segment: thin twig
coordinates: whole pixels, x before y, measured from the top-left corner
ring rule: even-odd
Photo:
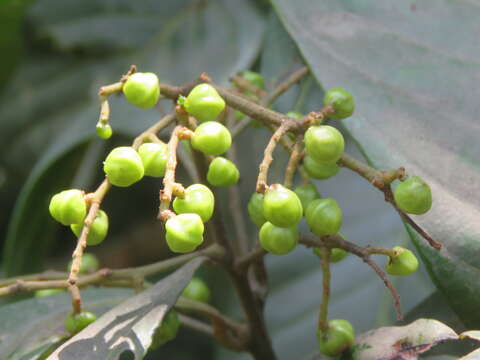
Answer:
[[[202,321],[193,318],[185,315],[183,314],[179,314],[178,316],[181,323],[186,327],[198,332],[205,334],[209,336],[214,337],[214,333],[213,328],[212,326],[207,324]]]
[[[243,272],[248,265],[252,263],[254,263],[262,259],[268,252],[261,247],[257,246],[251,251],[243,256],[237,258],[235,265],[236,268],[238,272]]]
[[[320,329],[322,333],[326,333],[328,329],[328,310],[330,295],[330,284],[331,280],[330,265],[330,249],[326,247],[321,247],[320,250],[322,273],[322,298],[320,306],[318,325],[319,331]]]
[[[303,136],[299,135],[296,142],[293,150],[290,156],[288,164],[285,171],[284,186],[290,189],[293,185],[294,176],[298,165],[300,161],[303,157],[303,153],[302,155],[304,145],[303,144]]]
[[[288,131],[289,127],[287,124],[282,124],[275,132],[270,139],[264,151],[264,157],[259,167],[259,172],[256,185],[256,191],[260,193],[264,193],[267,187],[267,183],[268,173],[270,165],[273,160],[272,154],[275,149],[277,144],[284,134]]]
[[[294,72],[283,82],[278,85],[265,100],[265,103],[267,106],[272,104],[284,93],[291,87],[300,81],[304,77],[309,73],[309,67],[305,66]]]
[[[243,77],[238,75],[235,75],[230,77],[230,81],[235,84],[235,86],[243,92],[254,94],[258,97],[262,98],[267,96],[267,93],[263,90],[254,85],[249,81]]]

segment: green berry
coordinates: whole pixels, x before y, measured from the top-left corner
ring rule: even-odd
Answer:
[[[183,253],[190,252],[196,249],[203,241],[204,226],[201,217],[197,214],[191,213],[177,215],[171,218],[165,223],[166,233],[166,241],[171,251],[179,253]]]
[[[56,194],[52,197],[49,206],[49,212],[53,218],[64,225],[78,224],[83,223],[86,216],[87,206],[84,197],[84,192],[77,189],[69,189]]]
[[[264,79],[262,75],[256,72],[250,70],[246,70],[241,74],[244,79],[248,81],[255,87],[259,89],[263,89],[264,87]]]
[[[138,153],[141,157],[144,169],[145,176],[160,177],[164,176],[166,169],[168,151],[167,150],[167,145],[163,143],[143,143],[138,149]]]
[[[413,252],[407,249],[398,246],[393,248],[395,252],[395,257],[390,257],[386,265],[386,271],[391,275],[397,275],[401,276],[408,275],[412,274],[416,272],[419,264],[417,259]]]
[[[330,251],[330,262],[335,263],[339,262],[346,258],[349,254],[350,253],[344,250],[345,249],[337,248],[331,248]],[[314,254],[320,257],[321,257],[320,248],[314,248],[313,250]],[[343,235],[340,233],[337,234],[342,236],[343,239]]]
[[[331,198],[326,198],[324,199],[318,199],[311,202],[307,208],[305,213],[306,221],[310,229],[315,235],[320,236],[333,235],[339,232],[342,222],[342,212],[337,202]]]
[[[430,187],[424,180],[417,176],[409,178],[398,185],[395,189],[394,194],[394,198],[397,205],[401,210],[407,213],[420,215],[425,213],[432,207],[432,195]]]
[[[207,186],[200,184],[193,184],[185,189],[184,197],[182,198],[177,197],[173,202],[173,208],[177,214],[194,213],[199,215],[203,222],[207,222],[213,215],[215,199],[213,193]]]
[[[304,214],[306,210],[311,201],[312,201],[321,197],[319,192],[314,184],[306,184],[296,187],[294,190],[300,200],[301,201],[304,212]]]
[[[248,203],[247,209],[251,220],[256,226],[260,228],[266,221],[266,220],[263,213],[263,207],[264,195],[259,193],[253,193]]]
[[[109,225],[109,220],[107,214],[103,210],[99,210],[97,216],[91,225],[89,233],[87,237],[87,245],[91,246],[99,244],[104,240],[107,234]],[[72,231],[78,238],[81,235],[83,224],[73,224],[70,226]]]
[[[240,174],[238,169],[235,164],[231,161],[225,158],[221,157],[216,157],[209,165],[207,175],[207,180],[211,185],[221,187],[227,187],[235,184],[238,182]]]
[[[303,160],[303,164],[304,168],[309,176],[316,179],[327,179],[336,175],[340,171],[340,167],[335,163],[330,163],[318,162],[314,160],[311,156],[307,155]]]
[[[94,272],[98,270],[100,266],[99,261],[96,256],[90,253],[84,253],[82,257],[82,262],[80,266],[80,274],[86,274]],[[67,267],[67,271],[69,272],[71,268],[72,264],[72,261],[70,261]]]
[[[59,294],[62,293],[64,293],[64,290],[60,289],[41,289],[43,290],[39,290],[35,291],[34,296],[37,298],[41,298]]]
[[[69,314],[64,322],[65,329],[73,335],[81,331],[97,319],[95,314],[87,311],[83,311],[78,314]]]
[[[230,148],[232,140],[229,130],[223,125],[217,122],[210,121],[200,124],[195,130],[191,140],[191,144],[193,148],[207,155],[219,155],[226,152]]]
[[[185,100],[184,106],[187,112],[201,122],[213,121],[225,108],[225,102],[218,93],[214,87],[209,84],[199,84],[192,89]]]
[[[295,119],[299,119],[298,120],[303,118],[304,116],[303,114],[297,111],[290,111],[286,113],[286,116],[288,116]]]
[[[121,187],[127,187],[142,179],[144,175],[144,169],[141,157],[134,148],[125,146],[123,147],[118,147],[112,150],[104,161],[104,171],[110,183],[113,185]]]
[[[177,312],[174,310],[170,310],[164,317],[160,326],[156,329],[154,334],[152,340],[151,348],[154,349],[163,344],[174,339],[177,335],[181,324]]]
[[[292,226],[287,228],[283,227],[278,227],[269,222],[265,222],[261,228],[259,234],[259,238],[261,246],[267,251],[273,254],[277,255],[281,255],[286,254],[292,251],[296,246],[298,242],[299,234],[297,225]]]
[[[270,187],[265,194],[263,205],[263,212],[266,220],[279,227],[291,227],[297,224],[301,220],[303,213],[302,203],[295,192],[279,184],[275,184]]]
[[[319,350],[322,354],[330,356],[336,356],[353,347],[355,343],[355,332],[353,326],[347,320],[339,319],[335,319],[328,322],[328,329],[325,333],[319,329],[317,332],[317,337],[319,345]]]
[[[182,296],[197,301],[207,303],[209,302],[211,297],[211,293],[209,288],[205,281],[197,277],[193,277],[183,291]]]
[[[160,89],[158,77],[153,73],[146,73],[136,72],[128,77],[127,81],[123,84],[123,92],[127,100],[132,104],[145,109],[150,108],[156,105],[158,101],[160,93]]]
[[[353,96],[349,92],[344,89],[340,88],[329,89],[325,94],[324,99],[324,106],[332,106],[334,112],[330,116],[333,118],[340,120],[351,116],[355,109],[355,101]]]
[[[334,163],[338,161],[344,152],[344,139],[342,135],[338,130],[331,126],[325,125],[321,125],[319,126],[311,126],[305,133],[304,141],[307,152],[312,158],[318,162]]]
[[[96,126],[96,132],[99,137],[103,139],[109,139],[112,135],[112,129],[110,125],[108,123],[106,124],[99,122]]]

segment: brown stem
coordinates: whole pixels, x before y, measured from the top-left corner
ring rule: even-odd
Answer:
[[[306,65],[298,70],[292,73],[285,81],[281,83],[269,94],[264,103],[267,107],[272,104],[284,93],[291,87],[300,81],[304,77],[309,73],[309,69]]]
[[[287,124],[283,124],[277,129],[270,139],[264,151],[264,157],[259,167],[259,172],[256,185],[256,191],[260,193],[264,193],[267,187],[267,180],[269,168],[273,160],[272,154],[275,149],[277,144],[282,137],[288,130],[289,128]]]
[[[144,140],[149,139],[151,135],[156,135],[163,129],[175,121],[176,117],[175,113],[171,113],[165,116],[152,126],[143,132],[135,138],[133,142],[132,147],[137,150],[144,141]]]
[[[237,272],[241,272],[245,271],[249,264],[254,263],[262,259],[267,253],[267,251],[262,248],[263,247],[257,246],[251,251],[243,256],[237,258],[235,263],[235,267]]]
[[[320,329],[322,333],[326,333],[328,329],[328,308],[330,296],[330,284],[331,280],[330,265],[330,249],[326,247],[321,247],[320,250],[322,273],[322,298],[320,306],[318,325],[319,331]]]
[[[302,152],[304,147],[303,142],[303,136],[299,136],[295,144],[285,171],[284,186],[290,189],[293,185],[294,176],[297,169],[299,163],[303,156]]]
[[[239,89],[243,92],[254,94],[258,97],[261,98],[265,97],[267,95],[265,91],[252,84],[252,83],[241,76],[237,75],[233,75],[235,76],[231,76],[229,80]]]

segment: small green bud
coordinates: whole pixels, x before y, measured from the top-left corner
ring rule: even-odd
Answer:
[[[79,224],[83,222],[86,216],[87,206],[84,197],[84,192],[77,189],[69,189],[56,194],[52,197],[49,206],[49,210],[52,217],[64,225]]]

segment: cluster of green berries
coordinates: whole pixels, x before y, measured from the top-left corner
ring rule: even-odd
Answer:
[[[59,192],[52,197],[49,206],[49,210],[52,217],[65,226],[70,226],[71,230],[78,237],[82,233],[83,223],[87,214],[87,201],[86,203],[84,192],[78,189],[70,189]],[[96,245],[101,243],[105,238],[108,232],[109,222],[107,214],[103,210],[99,210],[96,217],[91,226],[87,239],[87,245]]]

